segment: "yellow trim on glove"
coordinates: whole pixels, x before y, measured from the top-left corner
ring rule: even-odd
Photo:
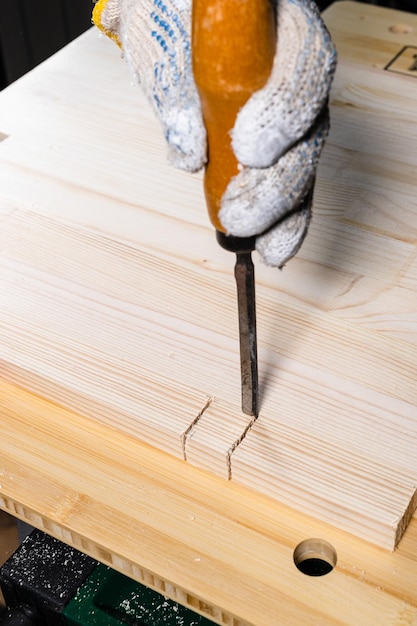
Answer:
[[[95,5],[93,11],[92,16],[92,20],[95,26],[97,27],[116,43],[122,49],[122,44],[117,34],[111,31],[104,26],[102,22],[102,15],[107,5],[108,0],[98,0]]]

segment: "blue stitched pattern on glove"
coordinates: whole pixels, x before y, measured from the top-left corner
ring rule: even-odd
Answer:
[[[271,0],[276,4],[277,24],[277,50],[271,75],[265,87],[254,94],[240,111],[232,132],[232,145],[242,169],[230,182],[223,197],[219,217],[227,233],[238,236],[257,235],[257,249],[266,264],[280,267],[297,252],[306,234],[311,216],[311,193],[319,158],[329,130],[327,102],[336,63],[336,54],[332,41],[313,0]],[[106,5],[102,13],[102,24],[106,32],[121,42],[127,60],[162,123],[169,150],[169,159],[175,166],[191,171],[199,170],[206,161],[206,135],[199,99],[192,72],[191,45],[191,0],[99,0]]]

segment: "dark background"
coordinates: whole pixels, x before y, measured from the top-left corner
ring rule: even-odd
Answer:
[[[91,14],[94,3],[90,0],[0,0],[0,89],[12,82],[51,55],[91,26]]]
[[[90,27],[91,23],[91,16],[94,0],[0,0],[0,89],[6,86],[41,62]],[[406,11],[417,12],[417,0],[361,0],[366,3],[395,8]],[[331,4],[333,0],[316,0],[321,11]]]

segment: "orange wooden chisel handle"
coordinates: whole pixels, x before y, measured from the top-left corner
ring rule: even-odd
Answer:
[[[218,218],[221,199],[230,179],[238,173],[238,163],[231,147],[230,132],[234,125],[237,114],[252,94],[264,85],[270,74],[275,53],[276,39],[274,10],[270,0],[193,0],[192,30],[193,71],[201,101],[204,120],[208,136],[208,162],[205,173],[205,191],[208,210],[211,222],[218,231],[225,232]]]

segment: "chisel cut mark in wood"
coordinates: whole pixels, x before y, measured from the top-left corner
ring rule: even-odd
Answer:
[[[232,456],[234,452],[246,437],[252,428],[255,422],[257,421],[258,417],[254,416],[247,425],[241,434],[239,438],[235,440],[235,441],[232,445],[227,452],[227,459],[228,479],[231,480],[232,478]]]
[[[201,410],[194,419],[181,436],[182,447],[183,453],[183,457],[186,462],[187,459],[186,448],[189,437],[190,438],[195,427],[205,412],[211,405],[214,401],[216,399],[212,396],[207,399],[207,401]]]
[[[396,529],[395,546],[398,544],[410,522],[417,508],[417,490],[415,490],[405,510],[403,515],[399,518],[393,520],[392,524]]]

